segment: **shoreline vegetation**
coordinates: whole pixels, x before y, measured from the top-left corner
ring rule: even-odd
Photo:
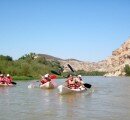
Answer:
[[[70,74],[74,75],[77,74],[76,75],[81,74],[83,76],[102,76],[106,73],[104,72],[93,71],[91,72],[86,72],[82,70],[77,71],[75,73],[75,74],[73,73],[71,72],[65,72],[61,75],[63,76],[57,76],[58,79],[62,79],[67,77],[68,74]],[[25,76],[13,76],[13,80],[36,80],[40,79],[40,75],[39,77]]]
[[[39,78],[37,78],[26,76],[13,76],[13,80],[17,81],[24,80],[35,80]]]
[[[13,78],[15,80],[33,80],[40,79],[42,75],[43,75],[47,73],[53,74],[51,72],[52,70],[56,70],[64,66],[61,66],[59,61],[54,59],[47,59],[46,57],[42,56],[38,56],[37,54],[33,53],[28,53],[30,54],[26,54],[18,59],[19,60],[13,60],[12,57],[8,56],[0,55],[0,73],[5,74],[10,74]],[[79,70],[74,73],[76,74],[81,74],[83,76],[102,76],[106,73],[105,72],[93,71],[87,72],[83,70]],[[63,77],[62,76],[67,76],[67,75],[72,72],[63,72],[61,77],[59,75],[58,78],[65,78]],[[127,64],[125,71],[129,74],[126,75],[130,75],[130,68]]]

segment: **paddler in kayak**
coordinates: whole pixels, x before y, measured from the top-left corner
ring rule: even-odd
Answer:
[[[0,84],[5,84],[6,82],[5,78],[3,74],[0,74]]]
[[[80,86],[87,88],[85,89],[90,88],[93,86],[91,84],[85,83],[83,82],[82,77],[81,75],[76,76],[78,77],[79,81],[78,82],[82,85]]]
[[[83,84],[84,84],[83,80],[81,75],[78,75],[77,78],[78,78],[80,83]]]
[[[5,78],[6,84],[9,85],[7,84],[12,84],[13,80],[11,76],[8,74],[7,74]]]
[[[41,84],[45,84],[46,82],[50,82],[51,80],[51,79],[49,74],[44,74],[46,75],[42,76],[42,79],[40,81]]]
[[[83,85],[84,83],[82,79],[81,75],[75,76],[71,76],[73,75],[69,74],[67,79],[66,82],[68,88],[73,89],[77,89],[83,87],[85,86]]]
[[[75,87],[75,82],[72,75],[70,73],[67,77],[67,80],[64,82],[66,82],[66,86],[71,89],[74,89]]]
[[[82,77],[83,76],[79,75],[77,76],[75,82],[76,80],[76,89],[80,88],[85,87],[84,84],[83,79],[82,81]]]

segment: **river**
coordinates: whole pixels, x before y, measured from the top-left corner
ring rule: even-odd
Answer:
[[[130,120],[130,78],[128,77],[84,77],[84,81],[89,83],[93,85],[94,87],[94,92],[91,94],[87,94],[87,92],[74,94],[63,95],[59,95],[57,89],[50,90],[46,90],[38,88],[36,88],[28,89],[27,86],[32,82],[28,81],[24,82],[20,81],[17,82],[17,86],[13,87],[0,87],[0,120]],[[63,84],[65,80],[61,79],[54,80],[58,85]],[[33,82],[38,86],[37,80]]]

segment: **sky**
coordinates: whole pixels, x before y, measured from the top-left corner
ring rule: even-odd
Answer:
[[[61,58],[66,59],[72,58],[84,61],[89,61],[94,62],[103,60],[110,56],[111,56],[113,50],[118,48],[129,38],[130,34],[130,0],[0,0],[0,55],[10,55],[13,59],[17,59],[26,54],[28,54],[31,52],[38,54],[46,54]]]

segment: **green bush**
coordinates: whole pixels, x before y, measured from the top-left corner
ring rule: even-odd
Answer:
[[[129,65],[125,65],[124,70],[126,74],[126,76],[130,76],[130,66]]]
[[[53,69],[57,69],[60,65],[61,64],[57,61],[49,61],[44,58],[42,59],[43,58],[38,59],[34,59],[34,57],[35,53],[31,53],[29,54],[25,54],[27,55],[23,56],[17,60],[13,61],[15,60],[8,59],[12,57],[7,56],[9,57],[1,55],[0,58],[0,72],[6,74],[8,73],[12,75],[13,76],[18,76],[16,77],[14,78],[16,79],[29,79],[31,78],[27,76],[32,76],[31,80],[33,78],[40,78],[40,76],[50,72]],[[23,77],[24,75],[25,77]],[[27,78],[25,78],[26,76]],[[20,78],[19,77],[20,75]]]
[[[35,59],[35,53],[31,53],[23,56],[17,60],[13,60],[12,57],[8,56],[6,56],[0,55],[0,72],[5,74],[9,73],[10,75],[14,76],[14,79],[25,80],[32,79],[36,79],[34,78],[40,79],[41,75],[43,75],[47,73],[51,73],[51,70],[59,70],[63,71],[63,66],[60,66],[60,62],[59,62],[55,60],[50,61],[48,60],[44,57],[37,57],[39,58]],[[91,71],[93,72],[87,72],[83,70],[79,70],[74,73],[72,72],[68,72],[62,73],[64,77],[65,76],[66,76],[71,73],[71,74],[76,75],[80,74],[86,76],[100,76],[105,74],[105,72]],[[127,65],[126,67],[126,71],[128,74],[130,70],[129,69]]]
[[[30,76],[13,76],[13,80],[32,80],[37,79]]]

